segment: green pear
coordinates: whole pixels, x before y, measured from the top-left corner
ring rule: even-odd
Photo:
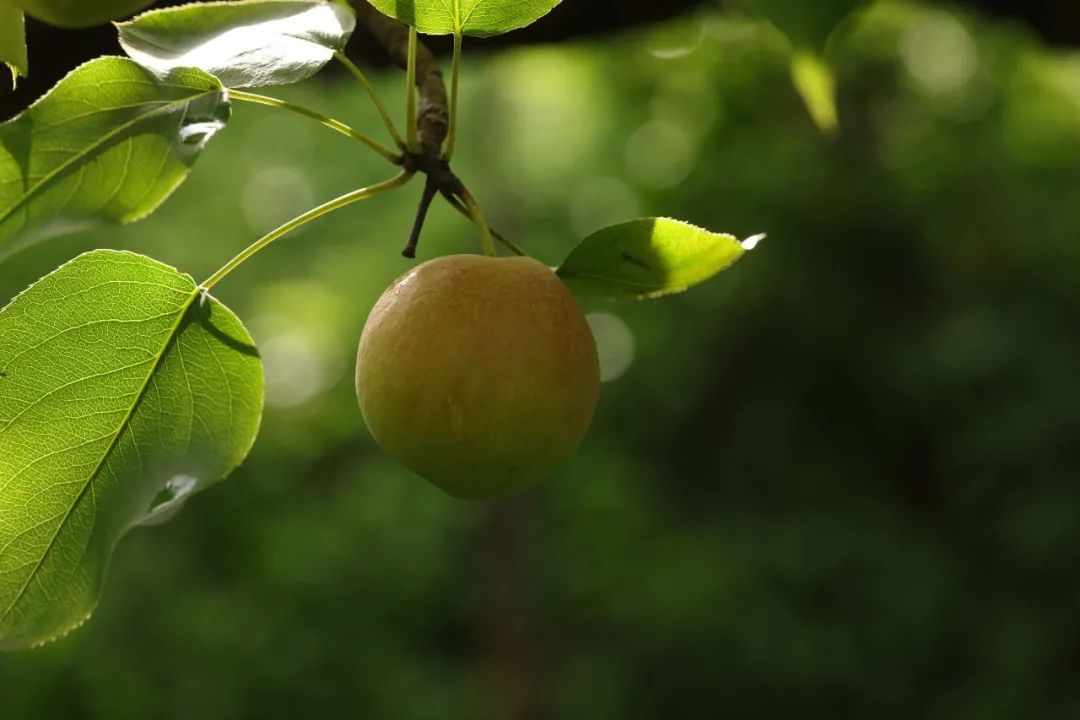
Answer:
[[[417,266],[393,283],[377,302],[364,327],[358,351],[356,386],[361,411],[376,442],[399,462],[452,495],[462,498],[486,498],[527,485],[557,467],[578,448],[591,422],[598,399],[599,365],[594,339],[576,299],[552,270],[534,259],[457,255],[438,258]]]

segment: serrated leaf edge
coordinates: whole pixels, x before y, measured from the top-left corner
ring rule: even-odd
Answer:
[[[191,281],[193,288],[191,294],[177,314],[177,320],[174,324],[128,413],[122,422],[109,446],[102,454],[102,459],[73,503],[72,508],[96,477],[101,466],[115,447],[115,443],[129,425],[135,411],[140,404],[151,379],[157,371],[170,346],[176,339],[178,330],[196,300],[203,297],[216,302],[226,312],[235,315],[226,305],[204,291],[190,274],[181,271],[175,267],[141,254],[129,251],[99,249],[78,255],[64,263],[19,293],[0,309],[0,315],[42,281],[84,258],[95,255],[123,256],[151,261]],[[35,649],[60,640],[82,626],[92,617],[100,601],[96,597],[94,605],[81,619],[49,636],[30,644],[28,648]],[[7,609],[0,613],[0,620],[6,617],[19,602],[51,550],[55,540],[70,514],[69,509],[34,570]],[[262,415],[260,411],[253,430],[251,440],[239,455],[243,459],[249,454],[261,429]],[[225,468],[221,478],[228,477],[242,462]],[[117,534],[117,543],[130,527]]]
[[[84,152],[66,161],[41,179],[21,196],[19,200],[6,209],[0,211],[0,222],[4,222],[17,210],[25,205],[40,189],[73,164],[81,161],[90,156],[102,145],[119,133],[129,129],[148,119],[173,111],[182,106],[213,94],[220,94],[223,102],[229,102],[227,89],[212,75],[197,68],[186,68],[187,71],[200,73],[219,83],[217,90],[200,93],[182,101],[172,102],[161,106],[121,125],[95,142]],[[46,100],[53,89],[87,66],[105,59],[114,59],[132,63],[145,71],[143,67],[130,58],[122,56],[102,56],[86,62],[72,70],[26,109],[13,118],[0,124],[0,128],[16,122],[39,104]],[[182,177],[163,193],[161,201],[149,208],[144,212],[129,218],[120,224],[128,224],[136,222],[150,215],[167,200],[186,178]],[[13,247],[6,250],[0,248],[0,259],[11,252]]]
[[[599,233],[633,222],[643,220],[672,222],[687,228],[702,232],[714,238],[734,241],[742,247],[742,251],[709,277],[712,277],[728,269],[767,236],[763,233],[756,234],[741,241],[729,233],[719,233],[687,221],[666,216],[638,218],[606,226],[589,234],[574,247],[560,265],[553,270],[561,279],[585,278],[620,285],[642,288],[645,292],[630,295],[631,298],[641,300],[651,299],[683,293],[689,289],[692,285],[658,288],[648,284],[619,279],[593,273],[575,271],[568,275],[562,272],[566,260],[570,258],[578,247]],[[601,297],[618,298],[620,294],[606,294]]]

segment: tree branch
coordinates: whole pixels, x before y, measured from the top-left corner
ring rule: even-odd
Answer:
[[[450,124],[449,101],[443,77],[435,56],[423,43],[418,42],[416,57],[416,84],[420,94],[420,106],[417,121],[420,152],[405,151],[402,164],[405,171],[425,173],[427,180],[411,233],[403,254],[407,257],[414,257],[420,234],[431,202],[436,192],[444,197],[453,208],[477,223],[487,252],[494,255],[491,239],[497,240],[518,255],[527,255],[520,247],[487,227],[469,191],[451,169],[448,160],[442,156],[442,147],[447,138]],[[350,3],[356,11],[357,19],[387,51],[392,62],[403,69],[408,69],[410,32],[408,26],[380,13],[366,0],[338,0]]]
[[[404,257],[412,259],[416,257],[416,251],[423,226],[430,206],[438,190],[433,177],[428,175],[424,188],[413,226],[406,246],[402,253]]]
[[[420,94],[420,106],[418,116],[418,132],[423,155],[438,158],[449,129],[449,102],[443,77],[435,55],[420,41],[417,52],[417,69],[416,84]],[[407,26],[380,13],[365,0],[349,0],[355,9],[358,21],[365,26],[388,52],[392,62],[403,69],[407,67],[409,30]]]

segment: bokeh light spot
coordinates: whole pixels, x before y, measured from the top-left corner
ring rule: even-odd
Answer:
[[[684,58],[694,53],[701,45],[706,33],[706,28],[703,22],[695,23],[681,23],[657,27],[654,31],[650,33],[646,41],[646,48],[649,54],[660,60],[674,60]]]
[[[315,203],[315,196],[312,184],[306,173],[297,167],[287,166],[263,167],[252,174],[244,187],[241,208],[245,222],[254,233],[265,233],[311,208]]]
[[[945,12],[933,11],[922,14],[905,33],[901,42],[901,55],[908,73],[924,90],[933,95],[943,95],[959,91],[973,78],[979,67],[978,51],[974,41],[965,26],[955,17]]]
[[[659,190],[672,188],[681,184],[694,168],[697,148],[697,143],[691,132],[681,125],[667,120],[651,120],[636,131],[628,140],[625,150],[625,159],[627,170],[632,179],[643,187]]]
[[[640,203],[633,189],[625,182],[617,178],[605,177],[593,179],[585,183],[575,194],[570,204],[569,213],[571,226],[576,236],[582,238],[604,227],[635,218],[641,214]]]

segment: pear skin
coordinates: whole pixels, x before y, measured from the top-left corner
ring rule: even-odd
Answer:
[[[362,414],[376,442],[399,462],[458,498],[487,498],[531,484],[564,462],[580,444],[592,420],[598,398],[599,366],[595,341],[575,297],[549,267],[531,258],[492,258],[474,254],[439,257],[415,267],[392,284],[375,305],[364,328],[358,351],[356,387]]]

